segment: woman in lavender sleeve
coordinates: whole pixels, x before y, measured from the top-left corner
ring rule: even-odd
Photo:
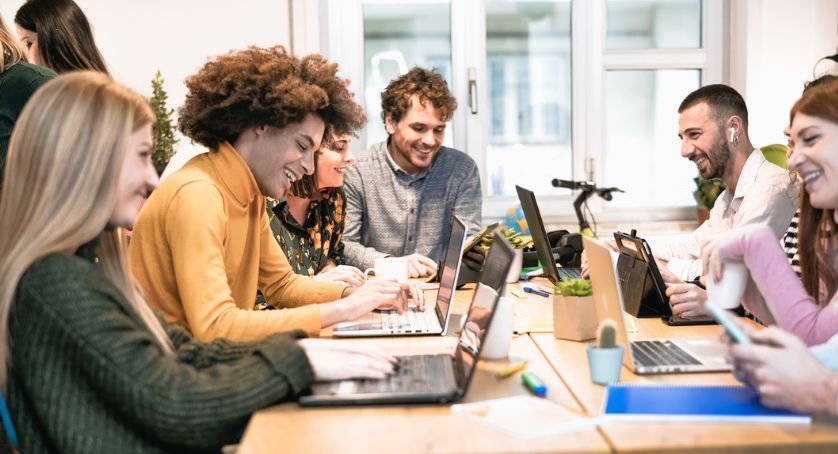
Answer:
[[[808,345],[822,344],[838,332],[838,307],[836,293],[838,262],[837,226],[835,214],[838,203],[838,82],[833,81],[807,90],[791,110],[791,139],[796,144],[789,168],[797,171],[806,189],[802,196],[800,225],[798,238],[802,273],[802,283],[794,274],[780,245],[768,239],[766,227],[758,225],[732,231],[710,243],[704,250],[705,261],[712,277],[719,278],[724,261],[744,261],[750,272],[752,281],[746,294],[745,307],[763,320],[773,322],[801,338]]]
[[[791,138],[794,142],[794,151],[789,168],[796,170],[807,190],[802,194],[800,228],[798,238],[803,282],[797,279],[781,247],[765,227],[755,226],[730,232],[707,244],[702,255],[710,278],[719,279],[725,261],[744,261],[750,272],[751,280],[745,306],[758,315],[779,325],[760,330],[744,327],[753,341],[750,345],[732,345],[731,352],[737,378],[759,391],[763,403],[769,406],[819,414],[835,414],[838,395],[838,300],[835,293],[838,282],[838,219],[835,214],[838,207],[838,82],[832,81],[805,91],[790,112]]]

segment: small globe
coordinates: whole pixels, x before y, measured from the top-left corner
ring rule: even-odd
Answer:
[[[516,205],[509,208],[506,215],[505,220],[506,226],[524,235],[529,235],[529,228],[523,211],[520,205]]]

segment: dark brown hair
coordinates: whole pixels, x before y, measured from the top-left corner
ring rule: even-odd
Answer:
[[[79,6],[73,0],[29,0],[18,9],[14,21],[23,28],[37,34],[38,50],[44,65],[58,73],[80,70],[91,70],[108,74],[108,70],[103,58],[95,43],[89,22]]]
[[[415,67],[403,75],[391,81],[382,94],[382,120],[386,120],[386,115],[390,115],[393,122],[398,123],[411,106],[411,98],[416,94],[421,104],[431,103],[443,121],[449,121],[457,107],[456,100],[449,90],[446,82],[435,69],[427,69]]]
[[[713,118],[722,130],[725,122],[728,118],[734,115],[739,116],[742,120],[744,129],[747,129],[748,123],[748,113],[746,104],[743,98],[736,90],[729,86],[721,84],[713,84],[701,87],[691,93],[683,100],[678,109],[678,113],[682,113],[685,110],[693,106],[701,103],[705,103],[710,107]]]
[[[302,122],[308,114],[315,114],[325,122],[324,137],[355,133],[362,128],[366,120],[361,106],[354,101],[353,95],[348,89],[349,81],[337,76],[338,66],[319,55],[311,55],[300,58],[290,55],[282,45],[268,48],[251,47],[216,57],[204,65],[198,73],[185,79],[188,91],[183,105],[179,110],[179,129],[194,141],[213,149],[223,142],[234,142],[242,132],[251,127],[268,126],[283,128],[289,124]]]
[[[802,282],[808,293],[818,301],[821,281],[825,287],[825,298],[817,302],[824,306],[835,294],[838,277],[829,260],[831,253],[838,252],[829,250],[836,247],[838,227],[834,220],[834,209],[821,209],[812,206],[808,192],[801,190],[801,201],[798,242]],[[790,112],[790,125],[797,113],[813,116],[829,122],[838,124],[838,82],[831,80],[820,81],[817,79],[805,87],[802,97],[795,103]]]

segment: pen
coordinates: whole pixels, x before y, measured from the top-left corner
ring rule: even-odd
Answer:
[[[497,373],[497,378],[502,379],[507,378],[522,370],[526,368],[527,364],[527,361],[521,361],[521,362],[513,364],[505,368]]]
[[[535,395],[540,397],[544,397],[546,395],[547,389],[543,382],[536,376],[531,372],[525,372],[522,376],[522,383]]]
[[[539,290],[529,287],[526,286],[522,288],[525,292],[535,294],[544,297],[550,297],[549,293],[545,291]]]

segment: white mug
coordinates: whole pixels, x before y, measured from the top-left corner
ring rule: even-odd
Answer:
[[[712,301],[716,306],[722,309],[733,309],[738,307],[745,291],[749,275],[748,269],[743,262],[725,262],[723,268],[721,280],[716,283],[712,275],[707,275],[707,284],[708,300]]]
[[[507,357],[510,347],[513,334],[514,312],[514,304],[511,298],[505,297],[500,297],[496,305],[492,319],[490,328],[484,341],[480,355],[482,359],[501,359]]]
[[[399,282],[407,282],[408,278],[408,257],[385,257],[381,258],[375,259],[373,268],[370,268],[364,271],[365,280],[369,278],[369,273],[374,273],[376,277],[383,278],[389,278],[397,280]]]

